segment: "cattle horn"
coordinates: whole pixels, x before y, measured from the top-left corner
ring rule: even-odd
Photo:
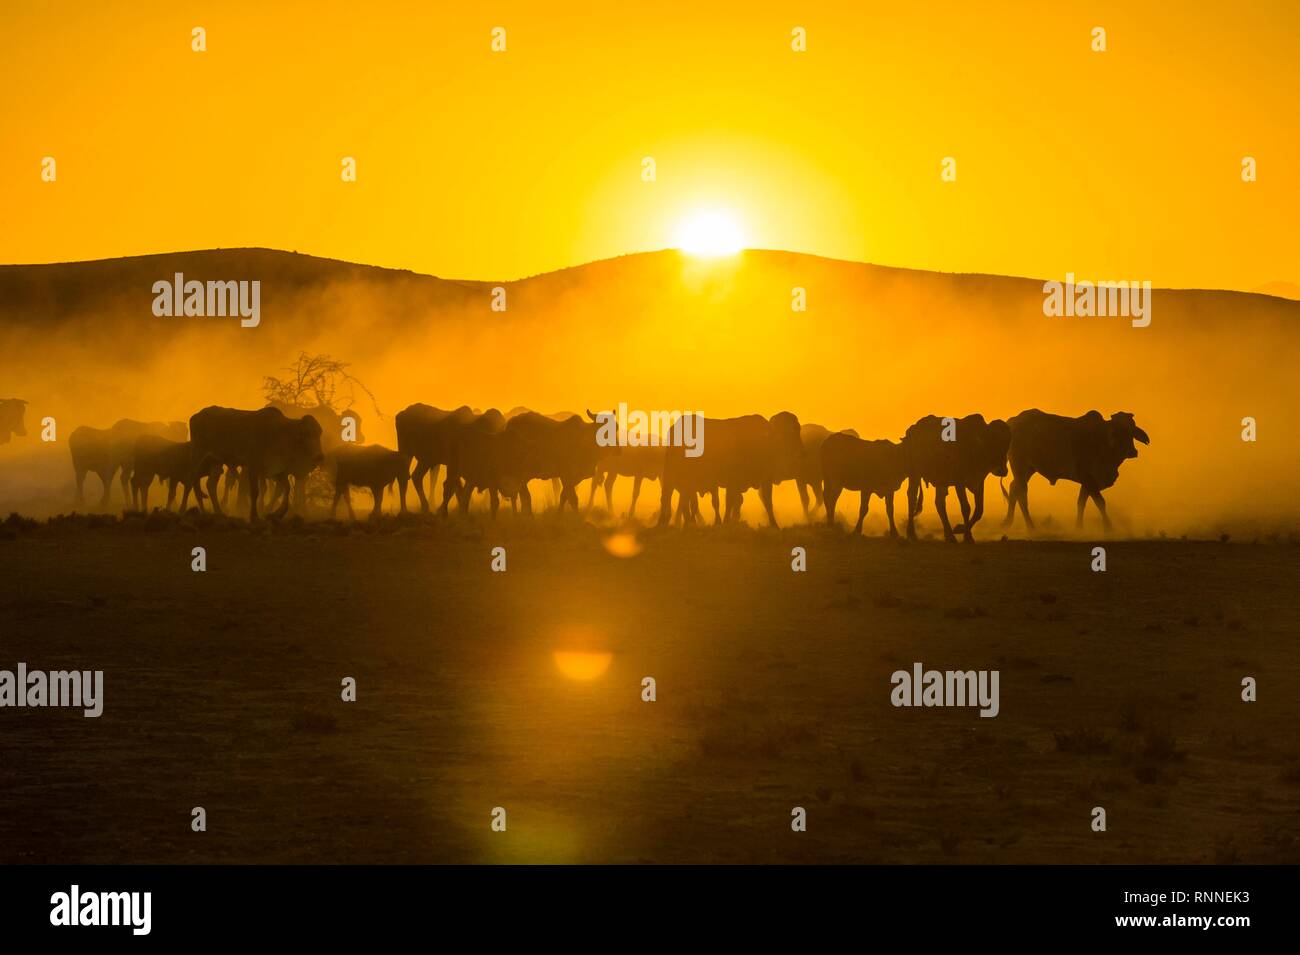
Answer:
[[[592,422],[599,423],[599,420],[595,414],[588,408],[586,412]]]
[[[1137,440],[1146,445],[1149,445],[1150,440],[1146,432],[1142,429],[1135,426],[1134,429],[1134,436]]]

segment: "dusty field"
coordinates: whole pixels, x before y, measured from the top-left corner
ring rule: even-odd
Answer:
[[[184,524],[165,518],[96,525],[84,520],[0,527],[0,667],[104,669],[106,710],[97,721],[70,710],[0,709],[0,862],[1228,862],[1300,862],[1300,656],[1295,647],[1300,548],[1288,544],[1111,541],[1107,574],[1091,573],[1088,543],[901,544],[798,527],[779,532],[736,528],[643,535],[638,556],[613,557],[596,528],[547,514],[530,524],[504,516],[499,524],[386,519],[378,530],[327,525]],[[916,662],[940,669],[999,669],[1001,715],[981,720],[974,710],[892,708],[889,675]],[[608,670],[584,681],[563,674],[555,651],[610,653]],[[1259,703],[1239,700],[1244,675],[1259,680]],[[508,571],[490,573],[490,548],[507,547]],[[808,572],[791,573],[790,548],[808,548]],[[208,548],[207,573],[190,571],[192,546]],[[192,806],[207,808],[208,832],[190,832]],[[790,831],[791,807],[808,809],[807,833]],[[1091,807],[1107,808],[1108,832],[1090,831]],[[340,680],[356,677],[358,702],[341,702]],[[641,702],[642,677],[657,679],[658,702]],[[507,832],[490,831],[490,812],[506,807]]]

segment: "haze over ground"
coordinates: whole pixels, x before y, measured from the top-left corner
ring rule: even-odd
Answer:
[[[895,439],[924,414],[1009,416],[1032,406],[1059,413],[1132,411],[1152,438],[1107,494],[1120,533],[1252,534],[1296,527],[1295,481],[1300,472],[1300,451],[1285,423],[1300,397],[1296,376],[1300,303],[1262,295],[1212,291],[1154,290],[1150,327],[1136,328],[1124,317],[1046,317],[1041,280],[895,269],[783,252],[749,250],[732,258],[698,259],[673,251],[625,256],[499,285],[507,290],[507,311],[490,310],[493,284],[459,281],[264,250],[220,250],[60,265],[0,267],[0,350],[5,394],[28,398],[28,437],[0,449],[5,495],[33,513],[66,510],[72,501],[67,443],[41,444],[39,420],[55,416],[63,439],[80,423],[103,427],[122,417],[183,420],[206,404],[258,407],[263,376],[281,373],[300,351],[332,354],[373,390],[383,417],[359,394],[366,439],[394,446],[391,415],[415,400],[441,406],[593,410],[617,407],[700,411],[711,417],[792,410],[804,421]],[[151,285],[178,272],[188,279],[244,278],[262,281],[261,324],[243,329],[237,318],[155,317]],[[1075,488],[1033,480],[1030,509],[1072,529]],[[1001,496],[991,481],[985,536],[1000,532]],[[1241,441],[1242,417],[1258,420],[1259,441]],[[807,312],[791,311],[791,289],[807,291]]]

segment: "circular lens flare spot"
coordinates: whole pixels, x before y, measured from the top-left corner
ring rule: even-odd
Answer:
[[[577,681],[589,681],[597,679],[606,672],[612,661],[613,653],[600,651],[555,650],[553,654],[556,667],[564,677]]]
[[[634,557],[641,553],[642,547],[635,534],[624,532],[617,532],[604,537],[602,543],[607,552],[615,557],[626,558]]]

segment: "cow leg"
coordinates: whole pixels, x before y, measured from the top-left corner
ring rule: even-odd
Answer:
[[[293,499],[293,492],[290,486],[289,475],[285,474],[276,478],[274,499],[280,499],[280,506],[274,512],[274,518],[281,519],[289,512]],[[301,483],[305,485],[305,478]]]
[[[957,485],[955,489],[962,515],[963,521],[958,529],[963,535],[965,543],[973,543],[972,528],[972,517],[970,503],[968,499],[965,486]]]
[[[618,476],[616,472],[611,470],[606,477],[604,484],[604,489],[607,507],[608,512],[613,516],[612,496],[612,492]]]
[[[218,467],[207,475],[207,487],[208,497],[212,505],[214,513],[221,514],[222,510],[218,503],[218,490],[217,485],[220,479],[221,473],[220,467]],[[198,482],[196,482],[196,499],[198,499],[198,491],[197,493]],[[239,507],[238,493],[235,506]]]
[[[381,484],[371,486],[374,503],[370,518],[373,522],[381,517],[385,489],[385,485]]]
[[[268,510],[274,506],[275,501],[279,501],[279,505],[268,515],[273,519],[281,519],[290,511],[292,491],[288,474],[276,476],[270,495],[270,502],[267,506]]]
[[[1004,521],[1004,526],[1009,526],[1013,523],[1015,509],[1018,503],[1024,518],[1027,530],[1033,530],[1034,524],[1028,510],[1027,497],[1028,483],[1035,471],[1018,472],[1013,468],[1013,478],[1008,499],[1008,513]]]
[[[269,509],[277,506],[281,502],[282,490],[280,479],[278,477],[273,484],[268,480],[264,480],[262,490],[263,506]],[[290,489],[288,485],[287,475],[285,475],[283,494],[287,502]]]
[[[946,510],[946,498],[948,489],[948,485],[936,485],[934,499],[935,506],[940,518],[944,533],[945,541],[950,542],[956,542],[956,537],[952,529]]]
[[[80,504],[84,503],[84,484],[85,478],[88,472],[87,469],[83,469],[75,468],[75,483],[74,506]]]
[[[688,525],[693,525],[697,522],[699,515],[696,492],[683,490],[678,494],[677,517],[678,521],[683,528]]]
[[[292,506],[295,514],[306,514],[308,480],[311,472],[307,472],[302,474],[294,476],[293,497],[293,502]]]
[[[894,491],[889,491],[883,495],[890,530],[889,533],[891,538],[897,538],[899,535],[895,524],[894,513]],[[864,494],[869,493],[864,490]]]
[[[657,526],[661,528],[669,526],[673,518],[672,495],[672,486],[665,480],[661,478],[660,510],[657,520]],[[679,494],[679,516],[682,498],[684,494]]]
[[[147,477],[138,481],[133,478],[133,503],[138,510],[147,513],[148,509],[148,499],[149,491],[152,481],[152,474]]]
[[[860,505],[858,518],[853,532],[855,536],[861,533],[865,518],[868,512],[870,497],[870,492],[866,490],[862,490],[860,497]]]
[[[563,500],[562,495],[562,488],[560,478],[551,478],[551,487],[553,499],[560,499],[562,505]]]
[[[805,518],[806,523],[810,520],[809,499],[807,488],[802,480],[796,479],[796,486]]]
[[[97,473],[103,485],[103,490],[101,499],[99,503],[99,508],[106,508],[109,502],[111,493],[111,488],[114,475],[112,472],[99,471]]]
[[[972,493],[974,504],[974,508],[970,519],[969,526],[972,527],[981,521],[984,511],[984,488],[982,480],[979,485],[972,489]]]
[[[1108,517],[1105,502],[1100,492],[1092,492],[1091,497],[1101,514],[1103,523],[1103,527],[1106,532],[1111,531],[1111,523]]]
[[[531,493],[528,488],[526,481],[520,488],[520,494],[521,508],[524,516],[531,517],[533,513]]]
[[[771,527],[778,528],[779,526],[775,517],[773,506],[773,486],[770,482],[759,486],[759,496],[765,508],[769,521]]]
[[[593,505],[597,487],[601,483],[603,472],[601,468],[598,464],[594,469],[590,487],[588,499],[585,510],[589,512]]]
[[[461,503],[459,489],[460,479],[452,475],[449,469],[443,480],[443,496],[439,511],[440,516],[444,519],[448,517],[449,503],[453,495],[457,497],[459,506],[463,509],[465,505]]]
[[[636,505],[644,478],[641,474],[634,477],[634,482],[630,507],[627,515],[629,519],[633,519],[635,515]]]
[[[400,502],[399,513],[403,514],[407,513],[406,500],[406,495],[409,478],[404,476],[399,476],[398,481],[400,496]]]
[[[184,489],[180,510],[183,514],[187,510],[188,497],[191,492],[194,494],[197,509],[202,513],[203,507],[202,508],[203,496],[201,486],[202,474],[196,470],[187,477]]]
[[[488,489],[488,493],[490,505],[490,515],[491,519],[495,520],[499,509],[500,499],[497,489],[493,487]]]
[[[1087,501],[1089,496],[1089,492],[1087,488],[1081,485],[1078,493],[1077,502],[1076,529],[1081,529],[1083,525],[1083,519]]]
[[[811,486],[813,491],[814,497],[813,511],[815,512],[817,508],[823,506],[824,502],[824,482],[814,482]]]
[[[435,499],[440,474],[444,474],[444,484],[445,482],[445,466],[435,463],[430,466],[428,482],[428,491],[429,499]]]
[[[423,514],[429,513],[428,498],[424,489],[424,479],[430,468],[417,458],[415,468],[411,476],[415,491],[420,502],[421,510]],[[402,510],[405,511],[405,487],[402,491]]]
[[[258,515],[259,495],[255,492],[260,485],[260,475],[252,471],[248,466],[244,468],[245,479],[249,482],[250,523],[258,520]]]
[[[906,494],[907,502],[908,520],[906,534],[908,540],[916,540],[915,523],[915,516],[920,512],[920,479],[915,477],[909,477]]]
[[[1020,479],[1013,475],[1010,485],[1010,491],[1006,494],[1007,512],[1003,522],[1003,527],[1009,527],[1013,524],[1018,498],[1020,491]]]
[[[134,471],[123,466],[120,475],[120,480],[125,510],[132,503],[132,497],[130,485]]]
[[[827,482],[824,491],[824,500],[826,511],[826,525],[834,528],[836,519],[835,514],[838,499],[842,489],[837,485]]]
[[[575,514],[579,513],[579,500],[578,493],[575,486],[568,483],[566,478],[561,495],[567,494],[569,499],[570,504]]]

